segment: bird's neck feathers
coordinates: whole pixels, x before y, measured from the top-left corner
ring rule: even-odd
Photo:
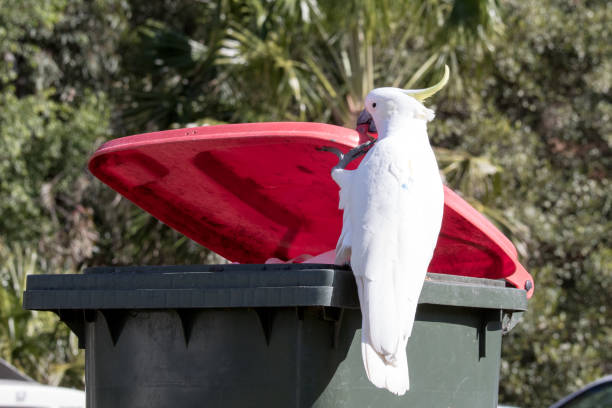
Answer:
[[[421,146],[430,146],[426,126],[426,120],[414,118],[415,117],[404,117],[398,116],[383,122],[380,127],[376,124],[378,131],[378,139],[401,139],[403,144],[407,144],[414,147]]]

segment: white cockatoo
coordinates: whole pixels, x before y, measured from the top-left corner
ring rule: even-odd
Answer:
[[[344,210],[342,231],[336,247],[336,264],[350,264],[356,279],[362,315],[362,355],[367,377],[377,387],[387,389],[396,395],[403,395],[409,388],[409,376],[406,348],[413,326],[419,297],[441,227],[444,200],[443,187],[436,160],[428,138],[426,124],[434,118],[434,112],[422,105],[421,101],[432,95],[448,82],[449,70],[446,66],[444,77],[438,84],[430,88],[418,90],[405,90],[394,88],[380,88],[372,90],[365,99],[365,110],[360,117],[358,124],[372,119],[379,136],[374,144],[362,145],[339,157],[341,162],[332,170],[332,177],[340,187],[340,208]],[[356,170],[344,170],[349,161],[368,151]]]

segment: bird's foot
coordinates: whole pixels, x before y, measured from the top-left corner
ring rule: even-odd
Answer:
[[[326,146],[321,147],[316,149],[322,151],[327,151],[333,153],[338,157],[339,161],[337,165],[332,169],[345,169],[352,161],[361,156],[365,154],[370,149],[377,139],[373,139],[356,147],[352,149],[346,153],[342,153],[342,151],[336,147]]]
[[[316,149],[322,151],[327,151],[333,153],[337,156],[339,160],[342,160],[344,156],[344,153],[339,149],[335,147],[327,146],[323,146],[319,148]]]
[[[376,140],[371,140],[352,149],[344,155],[344,157],[340,159],[338,163],[334,168],[344,169],[354,160],[359,157],[367,153],[367,152],[372,146]]]

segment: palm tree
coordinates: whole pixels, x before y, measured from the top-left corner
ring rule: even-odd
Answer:
[[[251,0],[247,2],[227,1],[202,6],[203,30],[196,30],[189,35],[172,29],[160,22],[149,22],[136,30],[134,54],[127,69],[133,73],[128,108],[124,110],[125,120],[137,131],[156,129],[206,123],[287,120],[319,121],[353,127],[366,93],[377,86],[422,87],[437,79],[444,64],[450,64],[453,77],[447,94],[463,98],[464,71],[482,70],[487,64],[474,64],[473,57],[488,58],[495,37],[501,34],[503,28],[495,0],[446,0],[399,2],[387,0],[353,0],[342,2],[311,0]],[[474,157],[468,154],[437,149],[443,174],[451,186],[458,189],[510,236],[516,236],[517,227],[487,205],[499,189],[498,184],[500,170],[485,157]]]
[[[202,5],[202,29],[189,34],[174,30],[161,22],[149,22],[135,30],[132,58],[127,59],[126,70],[133,73],[129,103],[124,112],[127,121],[137,125],[153,122],[153,127],[167,128],[173,124],[184,125],[194,121],[305,120],[322,121],[352,126],[365,94],[375,86],[393,86],[408,87],[421,84],[447,62],[459,79],[465,47],[491,49],[490,37],[500,33],[501,27],[495,0],[475,0],[394,2],[387,0],[354,0],[343,2],[327,2],[315,0],[252,0],[247,2],[227,1]]]

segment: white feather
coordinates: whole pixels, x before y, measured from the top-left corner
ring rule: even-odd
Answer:
[[[351,249],[351,237],[350,208],[345,207],[349,198],[350,182],[351,175],[348,170],[338,169],[334,169],[332,172],[332,177],[337,184],[341,187],[339,195],[339,208],[344,210],[343,213],[343,225],[336,249],[335,263],[339,265],[346,265],[350,263]]]
[[[402,396],[409,388],[408,365],[406,355],[406,345],[412,331],[418,300],[429,262],[433,254],[441,224],[443,207],[443,191],[436,161],[427,137],[426,121],[433,119],[433,112],[414,99],[393,88],[381,88],[371,92],[366,99],[366,108],[372,115],[379,133],[379,139],[356,170],[334,170],[332,176],[340,187],[340,207],[344,210],[342,231],[336,250],[336,262],[343,265],[349,260],[357,282],[362,315],[362,356],[367,377],[375,385]]]

